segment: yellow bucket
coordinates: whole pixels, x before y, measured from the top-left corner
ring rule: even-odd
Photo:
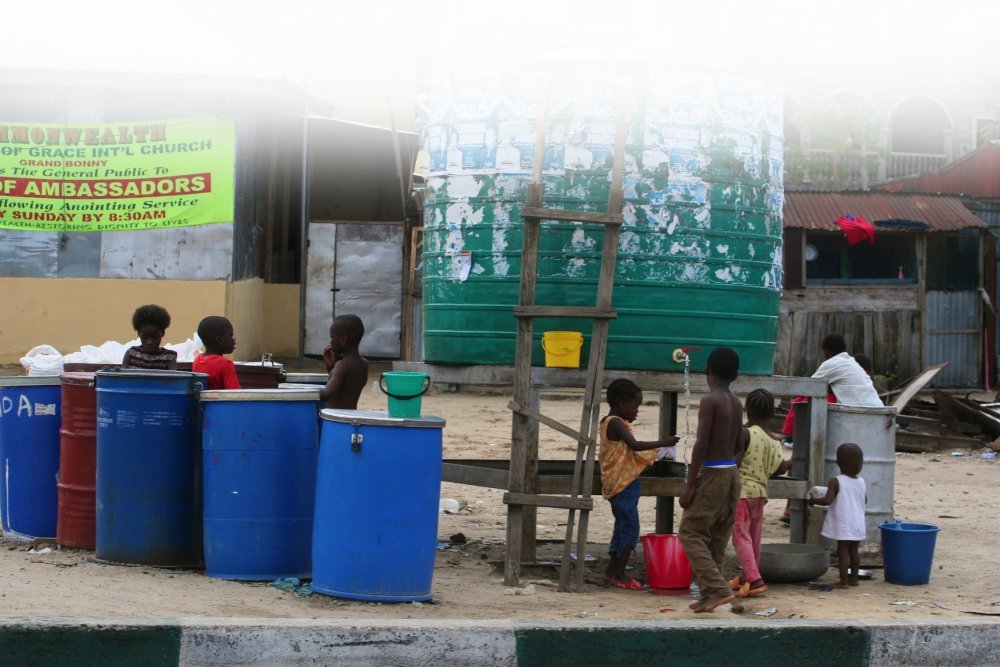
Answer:
[[[579,368],[581,351],[583,344],[583,333],[572,331],[548,331],[543,333],[542,340],[542,347],[545,353],[545,367]]]

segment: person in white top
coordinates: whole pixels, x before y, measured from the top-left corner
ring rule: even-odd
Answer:
[[[825,379],[828,383],[828,401],[851,406],[866,407],[885,407],[880,397],[868,372],[859,364],[857,360],[846,352],[846,342],[840,334],[829,334],[822,339],[820,349],[823,361],[811,377]],[[782,428],[782,434],[789,436],[793,435],[794,425],[794,410],[789,410]],[[790,503],[787,503],[781,521],[787,524],[790,520]],[[803,397],[794,397],[792,404],[809,400]]]
[[[828,400],[847,405],[863,407],[883,407],[884,405],[875,387],[871,377],[854,358],[846,352],[846,342],[840,334],[829,334],[821,340],[821,354],[823,361],[811,377],[826,379],[829,385]],[[781,432],[786,435],[793,435],[794,411],[790,409]],[[792,404],[808,400],[803,397],[795,397]]]
[[[840,404],[864,407],[883,407],[883,403],[869,375],[854,358],[846,352],[846,344],[842,336],[835,334],[830,334],[821,341],[821,353],[824,360],[811,377],[825,379],[829,384],[830,389]]]
[[[840,589],[859,585],[859,544],[866,538],[865,510],[866,498],[866,485],[864,479],[858,476],[863,466],[863,452],[856,443],[844,443],[837,448],[837,463],[841,473],[828,482],[826,497],[820,498],[809,497],[807,501],[810,506],[829,506],[821,531],[822,536],[837,541],[838,564],[840,580],[834,587]]]

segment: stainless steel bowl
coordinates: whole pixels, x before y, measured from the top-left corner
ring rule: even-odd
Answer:
[[[760,573],[766,582],[786,583],[810,581],[824,574],[829,568],[829,553],[826,548],[814,545],[783,543],[761,544]]]

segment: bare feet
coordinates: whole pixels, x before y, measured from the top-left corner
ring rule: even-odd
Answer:
[[[854,579],[852,578],[849,582],[849,586],[850,586],[854,587],[859,586],[859,581],[858,579]]]
[[[702,598],[690,604],[688,608],[692,610],[696,610],[704,604],[707,598]]]
[[[711,613],[718,607],[732,601],[735,597],[732,593],[722,596],[706,598],[700,606],[694,609],[695,613]]]
[[[847,589],[848,587],[848,583],[844,582],[839,582],[832,584],[832,588],[837,589]]]

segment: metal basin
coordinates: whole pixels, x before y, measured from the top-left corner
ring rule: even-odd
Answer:
[[[800,582],[815,579],[825,573],[829,567],[829,553],[826,548],[814,545],[783,543],[761,544],[760,564],[759,569],[762,577],[768,582]]]

